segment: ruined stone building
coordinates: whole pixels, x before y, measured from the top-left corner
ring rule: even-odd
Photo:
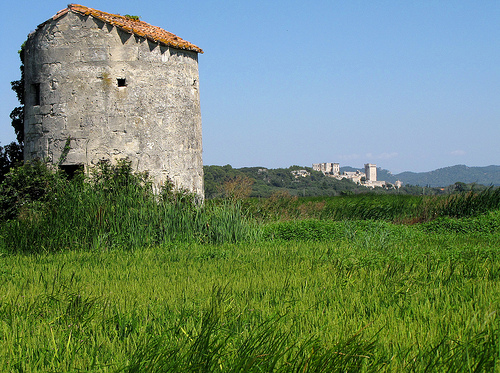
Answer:
[[[364,173],[358,170],[349,172],[349,171],[340,172],[340,167],[339,163],[318,163],[312,165],[313,170],[321,172],[326,176],[332,177],[338,180],[347,179],[364,186],[372,188],[375,187],[385,187],[389,185],[386,181],[377,181],[377,168],[376,164],[365,164],[365,171]],[[393,187],[400,188],[402,183],[398,180]]]
[[[72,4],[40,25],[28,37],[24,50],[25,78],[25,159],[44,158],[70,171],[80,168],[87,169],[102,160],[114,161],[125,158],[131,160],[134,171],[148,171],[155,183],[160,184],[169,178],[178,186],[203,196],[202,135],[199,96],[198,54],[203,52],[200,48],[160,28],[141,21],[136,17],[111,14],[76,4]]]
[[[320,172],[323,172],[324,174],[337,175],[340,173],[340,168],[339,163],[318,163],[312,165],[313,170]]]

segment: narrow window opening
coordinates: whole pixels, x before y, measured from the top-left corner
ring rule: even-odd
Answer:
[[[118,77],[117,82],[118,87],[126,87],[127,83],[126,85],[126,79],[124,78],[119,78]]]
[[[34,83],[36,84],[32,84],[32,86],[34,97],[34,106],[39,106],[40,104],[41,99],[40,94],[40,83]]]
[[[84,165],[82,164],[73,164],[71,165],[60,165],[59,167],[67,176],[69,180],[73,179],[76,175],[83,174],[84,170]]]

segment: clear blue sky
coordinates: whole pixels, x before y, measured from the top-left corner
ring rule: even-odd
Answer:
[[[500,1],[354,1],[329,0],[305,1],[172,0],[168,1],[89,1],[80,4],[112,13],[139,15],[142,20],[170,31],[204,49],[205,53],[199,57],[200,85],[203,124],[204,164],[242,166],[286,167],[296,164],[306,166],[320,162],[337,162],[344,166],[362,167],[364,163],[374,163],[395,173],[406,171],[422,172],[453,165],[483,166],[500,163]],[[9,82],[19,78],[18,49],[31,30],[66,6],[67,1],[8,1],[3,7],[3,55],[0,73],[0,146],[15,139],[8,114],[18,104]]]

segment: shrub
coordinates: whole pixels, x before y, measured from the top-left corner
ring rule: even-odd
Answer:
[[[22,147],[18,144],[13,142],[3,147],[0,145],[0,183],[5,179],[5,175],[9,172],[11,168],[17,166],[22,162],[23,154]]]
[[[5,180],[0,185],[0,221],[18,218],[20,214],[27,215],[31,215],[45,208],[53,207],[56,203],[59,193],[67,186],[67,180],[62,172],[53,170],[49,165],[39,160],[36,160],[25,163],[17,168],[12,168],[10,172],[5,176]]]

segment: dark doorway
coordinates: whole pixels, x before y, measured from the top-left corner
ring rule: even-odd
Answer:
[[[72,179],[76,176],[74,175],[83,174],[84,169],[84,165],[82,164],[74,164],[72,165],[61,165],[59,166],[62,171],[67,175],[68,179]]]

